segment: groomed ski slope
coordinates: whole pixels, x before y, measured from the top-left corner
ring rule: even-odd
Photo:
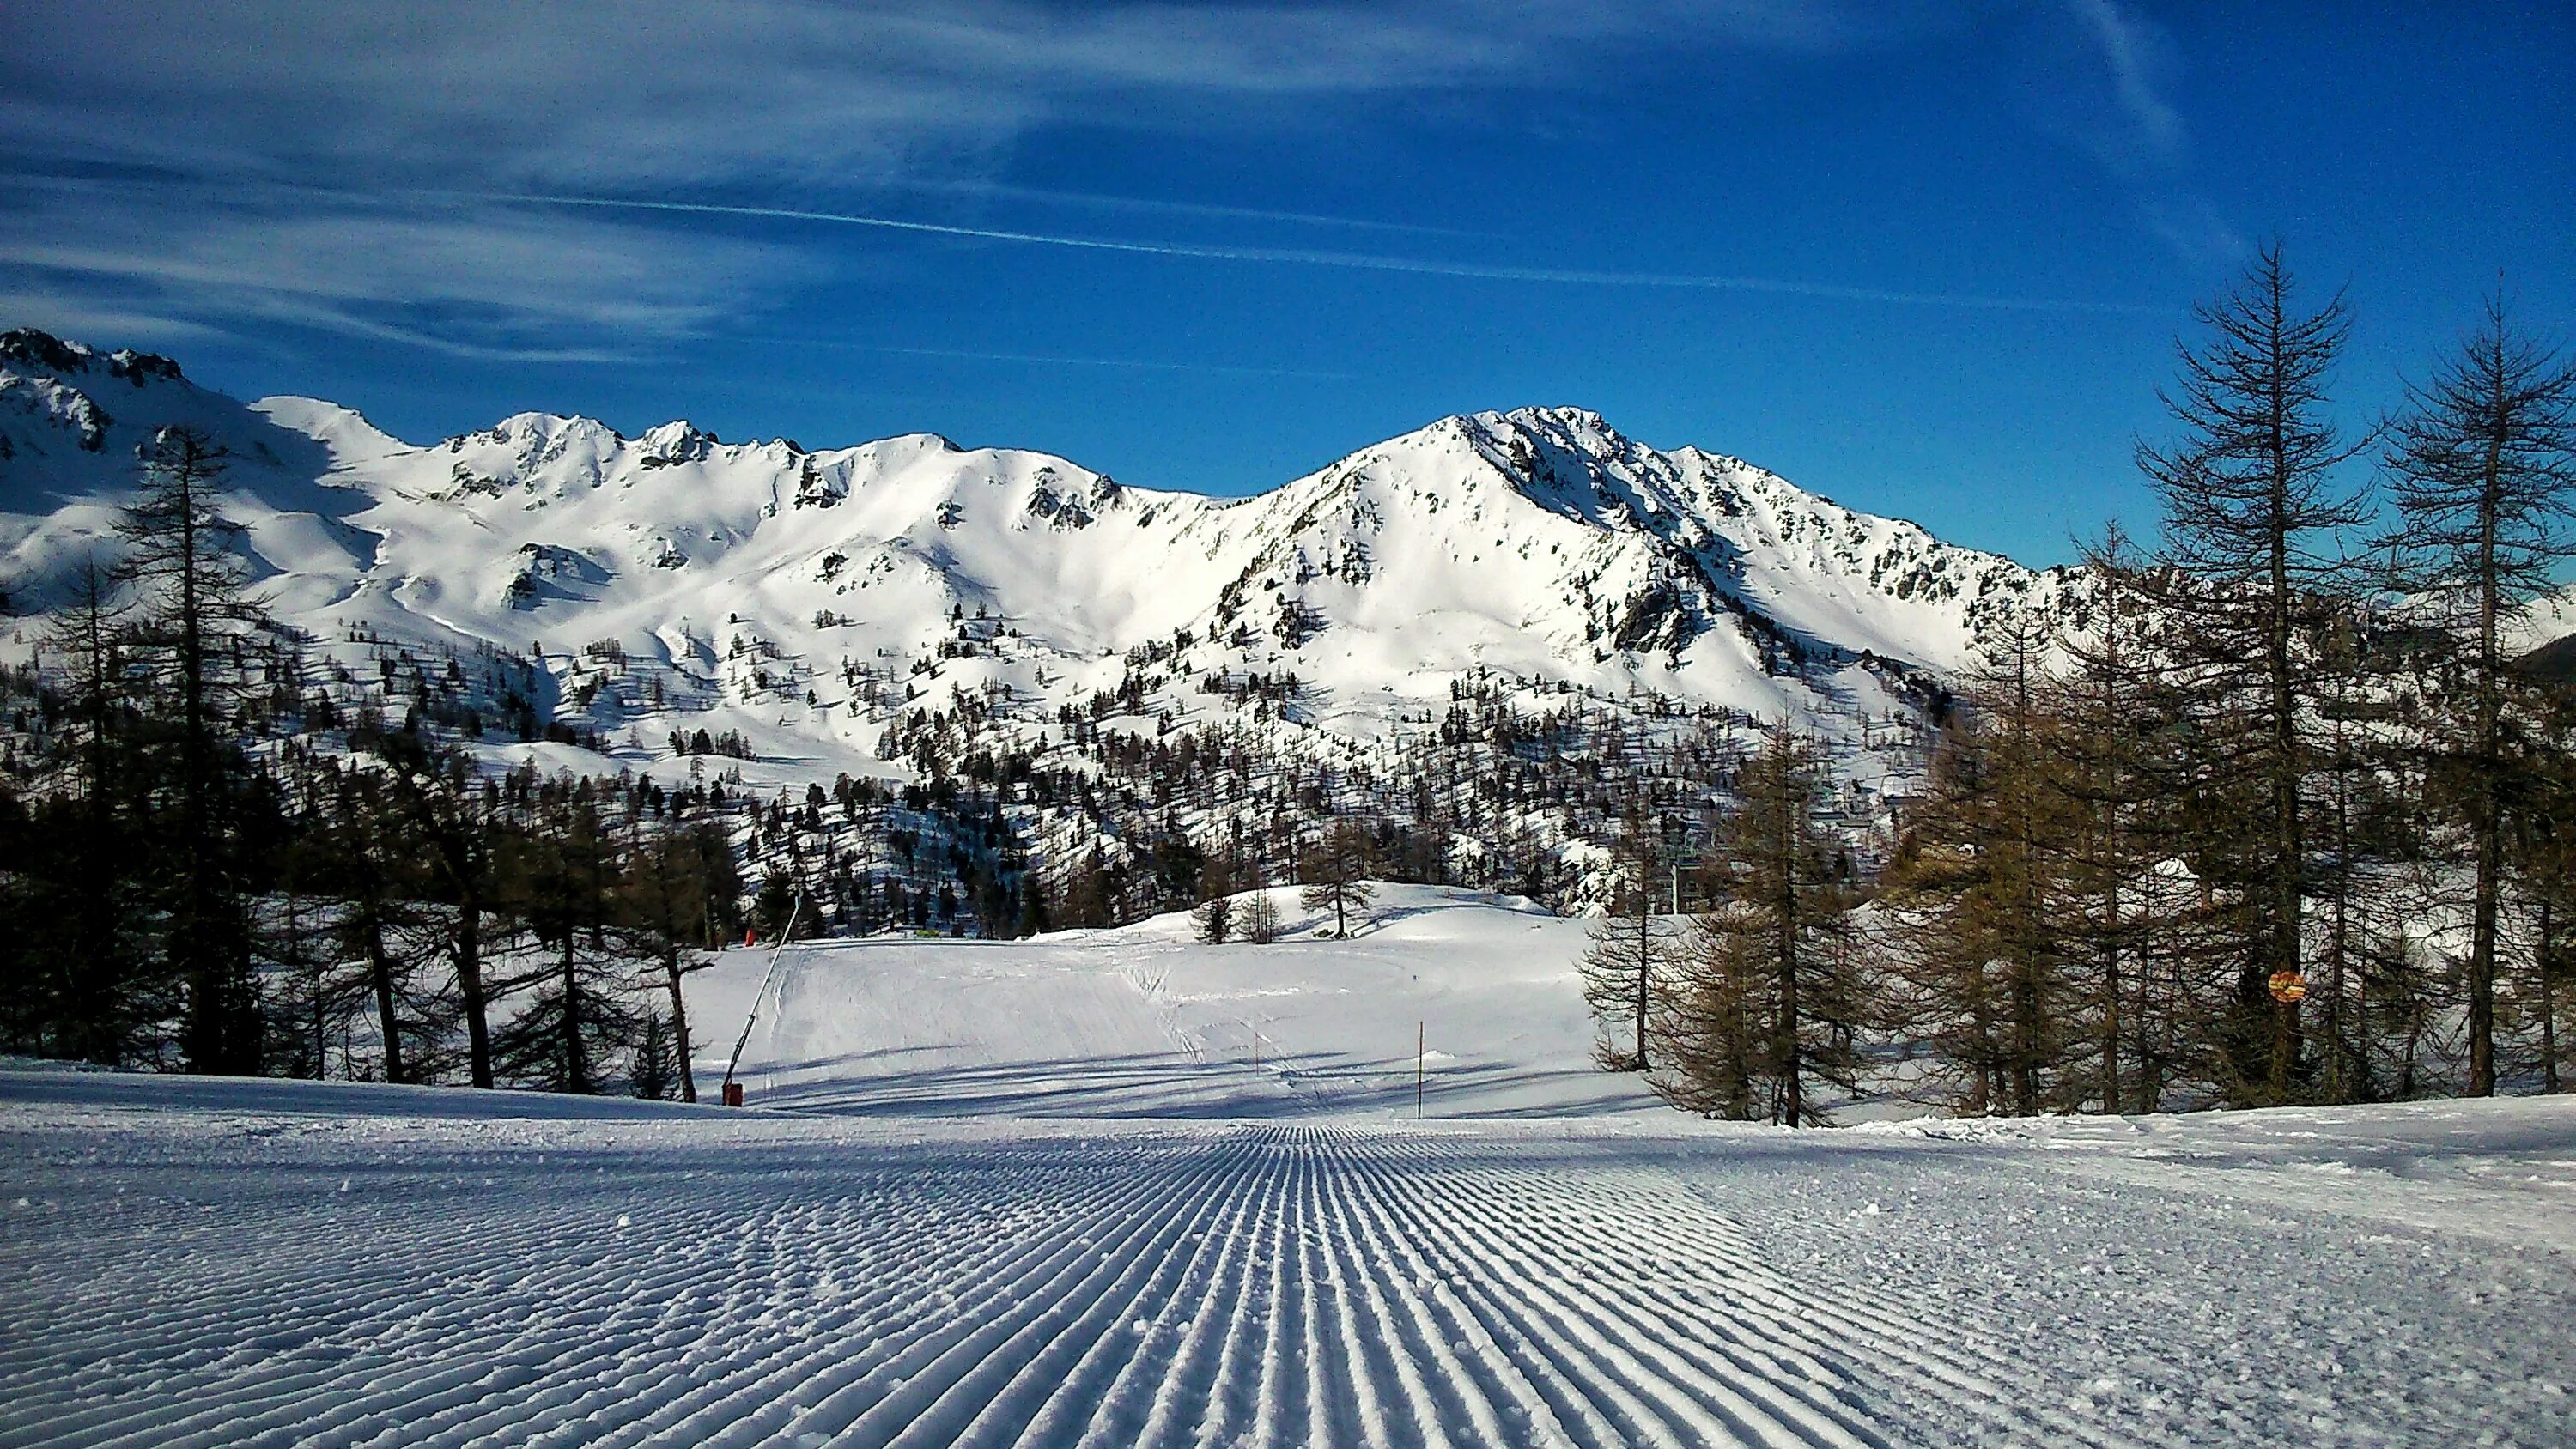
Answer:
[[[1699,1123],[1572,1077],[1590,1030],[1565,1014],[1577,927],[1485,901],[1392,897],[1372,937],[1210,950],[1183,945],[1173,922],[1006,947],[886,942],[789,950],[751,1038],[750,1110],[438,1089],[0,1070],[0,1444],[19,1445],[2375,1445],[2576,1444],[2576,1097],[2145,1119],[1884,1122],[1828,1133]],[[692,992],[718,1071],[767,956],[735,951]],[[1422,1122],[1412,1120],[1411,1043],[1420,1019],[1451,1023]],[[1223,1032],[1258,1000],[1274,1054],[1257,1066]]]
[[[1133,1116],[1264,1119],[1414,1115],[1417,1045],[1424,1047],[1423,1102],[1431,1116],[1574,1116],[1667,1111],[1631,1077],[1599,1071],[1592,1058],[1595,1032],[1576,974],[1587,927],[1522,900],[1427,886],[1382,884],[1349,939],[1318,939],[1331,917],[1301,908],[1296,889],[1273,888],[1283,935],[1271,945],[1197,943],[1186,914],[1160,916],[1125,927],[995,942],[885,938],[797,943],[780,954],[771,980],[769,950],[732,950],[689,980],[690,1013],[701,1079],[718,1082],[749,1013],[740,1078],[754,1104],[881,1115]]]
[[[404,1089],[0,1073],[0,1441],[13,1445],[742,1444],[1225,1445],[2565,1444],[2576,1441],[2567,1324],[2576,1321],[2576,1118],[2565,1099],[2281,1114],[2257,1131],[2237,1120],[1939,1140],[1902,1132],[1795,1134],[1681,1122],[887,1122]],[[2299,1206],[2311,1179],[2339,1192]]]

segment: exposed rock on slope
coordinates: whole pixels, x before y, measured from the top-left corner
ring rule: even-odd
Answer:
[[[0,536],[11,597],[40,608],[64,566],[108,542],[111,507],[155,428],[202,426],[234,454],[229,482],[277,610],[324,642],[354,634],[443,650],[605,644],[669,677],[647,694],[593,693],[593,724],[658,737],[660,715],[723,710],[821,764],[865,752],[872,704],[935,679],[947,699],[979,691],[1046,710],[1122,687],[1141,658],[1156,670],[1161,698],[1122,700],[1139,713],[1221,709],[1247,680],[1297,680],[1295,722],[1362,739],[1441,700],[1466,675],[1825,723],[1903,707],[1910,680],[1965,671],[2001,623],[2055,585],[2004,558],[1942,543],[1912,524],[1847,510],[1741,460],[1692,448],[1658,452],[1576,408],[1539,408],[1447,418],[1249,499],[1132,488],[1058,457],[913,435],[816,452],[784,439],[734,444],[678,421],[631,439],[593,420],[529,413],[424,447],[391,439],[345,408],[293,397],[245,405],[193,385],[169,360],[17,331],[0,338]]]

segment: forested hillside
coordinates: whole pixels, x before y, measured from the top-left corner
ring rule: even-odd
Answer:
[[[1372,878],[1502,891],[1597,920],[1587,973],[1607,1070],[1635,1071],[1691,1111],[1803,1123],[1891,1082],[1973,1112],[2110,1111],[2558,1087],[2576,718],[2559,669],[2522,667],[2565,571],[2576,371],[2499,302],[2383,426],[2346,419],[2332,392],[2347,321],[2268,254],[2185,336],[2167,429],[2138,450],[2166,508],[2152,537],[2105,532],[2079,567],[2038,573],[1812,497],[1737,459],[1648,449],[1570,408],[1453,418],[1246,501],[1134,490],[1059,460],[906,437],[828,453],[532,415],[423,449],[303,399],[233,404],[160,359],[11,332],[0,347],[0,465],[15,652],[1,681],[7,1039],[13,1050],[161,1067],[692,1095],[683,976],[745,932],[1011,937],[1193,908],[1208,939],[1263,934],[1232,902],[1260,886],[1298,885],[1337,932],[1365,928]]]

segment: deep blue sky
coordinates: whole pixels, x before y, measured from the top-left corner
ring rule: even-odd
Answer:
[[[729,437],[787,435],[818,447],[911,430],[1058,452],[1137,484],[1252,492],[1450,412],[1538,403],[1588,405],[1643,441],[1732,451],[1851,505],[1915,518],[1947,537],[2047,563],[2109,516],[2153,522],[2129,460],[2192,304],[2229,281],[2252,243],[2277,235],[2318,296],[2345,285],[2358,321],[2342,394],[2362,422],[2454,337],[2500,273],[2524,318],[2563,335],[2576,320],[2576,8],[2563,4],[2260,5],[2097,0],[1933,2],[1434,0],[1303,6],[962,3],[382,7],[18,2],[0,11],[0,321],[176,353],[199,379],[244,396],[293,390],[343,401],[421,442],[528,409],[590,413],[631,432],[680,415]],[[954,230],[747,214],[769,208]]]

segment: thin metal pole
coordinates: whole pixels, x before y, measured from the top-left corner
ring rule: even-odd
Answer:
[[[1427,1041],[1427,1021],[1418,1021],[1417,1032],[1417,1121],[1423,1118],[1424,1087],[1424,1069],[1425,1049]]]
[[[760,1002],[767,994],[785,946],[792,938],[793,930],[800,916],[804,897],[800,891],[792,904],[790,920],[773,950],[773,954],[729,1060],[723,1084],[729,1087],[734,1081],[740,1059],[752,1030]]]

